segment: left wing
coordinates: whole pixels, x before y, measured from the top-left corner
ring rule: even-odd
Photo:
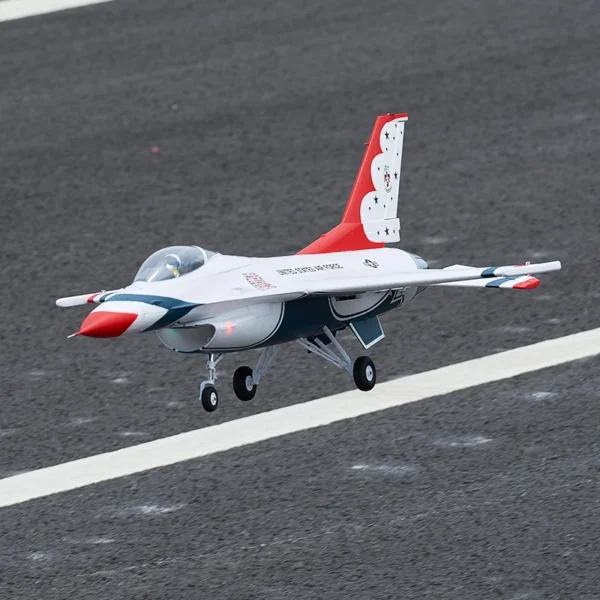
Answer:
[[[458,287],[481,288],[514,289],[532,289],[538,287],[541,283],[539,279],[532,276],[528,275],[524,276],[496,277],[489,279],[479,279],[455,282],[450,282],[434,284],[434,287]]]
[[[444,269],[431,269],[369,276],[331,277],[327,280],[308,280],[304,282],[303,290],[306,294],[317,295],[333,295],[343,293],[358,293],[372,291],[380,291],[418,286],[428,286],[448,284],[484,287],[489,283],[494,284],[490,287],[499,287],[508,282],[514,287],[533,279],[529,284],[522,285],[517,289],[536,287],[540,281],[529,276],[533,274],[560,270],[562,264],[558,261],[553,262],[514,266],[490,267],[485,268],[456,266]]]
[[[461,287],[484,288],[509,289],[532,289],[538,287],[541,283],[539,279],[530,275],[514,275],[505,277],[503,276],[488,278],[482,278],[464,281],[458,281],[434,284],[436,286]],[[453,265],[442,270],[455,270],[472,268],[462,265]],[[524,266],[531,266],[529,263]]]
[[[469,267],[457,265],[443,269],[416,269],[412,271],[385,273],[372,272],[350,275],[337,275],[330,274],[326,277],[311,277],[294,279],[265,290],[260,290],[253,288],[231,294],[231,292],[221,293],[217,286],[207,286],[207,292],[206,303],[229,302],[244,303],[249,301],[256,302],[287,302],[310,296],[344,296],[367,292],[375,292],[424,286],[449,285],[463,285],[469,287],[485,287],[487,283],[494,287],[505,287],[509,285],[518,289],[527,289],[539,286],[539,280],[530,274],[560,270],[562,264],[558,261],[518,266],[488,267]]]

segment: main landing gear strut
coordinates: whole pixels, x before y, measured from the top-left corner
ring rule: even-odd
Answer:
[[[253,399],[256,393],[257,387],[260,381],[265,374],[278,350],[278,346],[271,346],[263,349],[260,356],[254,371],[250,367],[244,366],[239,367],[234,373],[233,378],[233,388],[236,395],[241,401],[248,401]]]
[[[321,357],[330,362],[337,367],[345,370],[353,377],[356,387],[362,391],[370,391],[375,386],[376,380],[376,369],[372,360],[367,356],[362,356],[356,359],[354,363],[338,341],[328,327],[323,327],[324,334],[333,347],[331,349],[323,340],[318,337],[313,338],[310,340],[304,338],[296,340],[299,344],[311,352]]]

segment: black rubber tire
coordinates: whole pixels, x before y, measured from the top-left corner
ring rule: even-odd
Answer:
[[[217,391],[215,387],[211,385],[206,385],[202,391],[201,396],[201,402],[204,409],[208,412],[212,412],[216,410],[218,406],[218,395]]]
[[[253,399],[257,390],[257,385],[253,384],[249,390],[248,383],[248,378],[252,378],[253,374],[253,370],[249,367],[245,366],[241,366],[234,372],[233,379],[233,387],[235,395],[242,401],[249,401]]]
[[[376,383],[377,375],[375,366],[372,360],[367,356],[362,356],[357,358],[353,367],[353,378],[358,389],[362,391],[368,391],[372,390]]]

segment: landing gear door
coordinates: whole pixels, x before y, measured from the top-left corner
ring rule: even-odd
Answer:
[[[373,346],[385,336],[378,316],[371,316],[363,319],[350,322],[349,326],[362,346],[367,349]]]

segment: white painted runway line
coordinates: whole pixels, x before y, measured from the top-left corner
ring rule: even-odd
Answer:
[[[531,345],[409,376],[380,384],[369,394],[355,390],[247,417],[110,452],[14,476],[0,480],[0,508],[169,465],[341,421],[410,403],[509,378],[576,360],[600,354],[600,328],[580,333]]]
[[[0,22],[15,20],[28,17],[55,12],[91,5],[109,2],[113,0],[2,0],[0,3]]]

